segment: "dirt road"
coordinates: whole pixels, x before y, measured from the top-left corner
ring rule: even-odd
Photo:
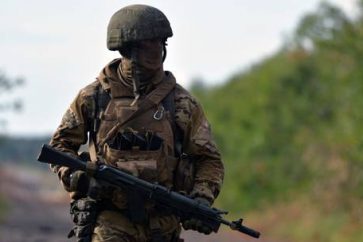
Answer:
[[[61,242],[67,241],[64,236],[72,225],[67,212],[68,208],[66,195],[60,191],[58,184],[56,184],[56,177],[46,172],[32,170],[14,166],[0,166],[0,191],[2,195],[8,201],[7,209],[0,225],[0,242],[46,242],[48,241]]]
[[[65,237],[72,226],[68,211],[68,197],[62,189],[59,184],[56,176],[46,171],[42,171],[21,167],[6,165],[8,166],[0,166],[0,194],[7,199],[8,204],[8,208],[0,223],[0,242],[64,242],[71,241]],[[257,240],[247,240],[247,237],[236,232],[223,231],[207,236],[202,235],[195,232],[183,232],[182,237],[187,241],[210,242],[235,241],[244,242]]]

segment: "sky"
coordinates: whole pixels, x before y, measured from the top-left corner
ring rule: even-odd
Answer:
[[[7,119],[7,125],[0,127],[0,133],[19,136],[48,135],[54,132],[67,108],[82,87],[95,80],[102,68],[113,59],[120,57],[117,52],[108,51],[106,47],[106,33],[108,22],[113,13],[129,4],[147,4],[158,8],[163,11],[170,21],[174,34],[168,41],[168,55],[163,68],[172,71],[179,83],[188,87],[193,79],[203,79],[209,85],[223,84],[228,78],[277,51],[292,32],[303,15],[317,8],[320,0],[226,0],[222,1],[200,0],[167,1],[163,0],[126,1],[106,0],[64,0],[60,1],[38,0],[0,0],[0,71],[13,78],[22,77],[26,80],[25,85],[7,94],[1,94],[0,103],[8,99],[22,99],[24,109],[20,112],[0,112],[0,119]],[[348,14],[354,13],[355,0],[329,0],[328,2],[338,5]]]

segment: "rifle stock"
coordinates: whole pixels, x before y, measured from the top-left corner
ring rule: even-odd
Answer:
[[[242,225],[242,219],[230,222],[223,219],[221,215],[227,213],[220,210],[206,206],[197,202],[193,199],[170,190],[160,185],[151,183],[133,176],[118,169],[105,165],[100,165],[94,174],[94,178],[108,183],[114,186],[128,189],[132,189],[144,197],[154,201],[158,206],[168,210],[179,217],[183,220],[193,218],[200,220],[206,225],[212,228],[213,232],[218,232],[220,225],[224,224],[228,226],[232,229],[249,235],[255,238],[259,238],[260,233],[252,229]],[[81,160],[63,152],[57,150],[48,145],[44,144],[39,155],[38,161],[55,165],[65,166],[75,170],[86,170],[86,163]]]

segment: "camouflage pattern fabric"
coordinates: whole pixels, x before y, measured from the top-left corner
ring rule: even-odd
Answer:
[[[203,111],[202,107],[190,93],[177,84],[175,88],[175,122],[181,129],[184,135],[183,144],[183,151],[188,154],[192,155],[195,159],[195,182],[192,190],[191,195],[195,197],[203,197],[212,203],[219,193],[223,181],[224,171],[223,165],[220,154],[213,140],[210,127]],[[96,81],[87,86],[80,91],[66,112],[61,123],[53,136],[51,140],[51,145],[61,151],[76,155],[81,145],[86,143],[88,138],[88,132],[92,129],[90,120],[94,113],[95,107],[94,98],[96,90],[101,87],[105,90],[110,89],[115,81],[120,87],[118,90],[118,95],[133,96],[133,89],[123,85],[121,81],[117,81],[119,77],[117,70],[122,59],[115,59],[104,68]],[[118,212],[112,211],[103,211],[98,217],[92,241],[148,241],[150,234],[148,225],[136,225],[132,223],[124,216]],[[169,236],[171,232],[180,230],[178,219],[171,216],[163,218],[160,224],[164,235]],[[53,171],[57,173],[65,189],[69,192],[69,175],[71,171],[64,167],[52,166]],[[71,198],[75,198],[77,193],[71,192],[70,194]],[[165,75],[173,75],[169,72],[165,72]]]
[[[99,214],[94,232],[92,239],[92,242],[121,242],[119,241],[128,242],[142,242],[151,241],[150,238],[152,237],[151,232],[148,226],[135,224],[131,222],[128,218],[121,213],[113,211],[104,211]],[[178,237],[180,233],[180,228],[177,218],[170,216],[166,216],[164,217],[159,217],[158,222],[160,223],[161,231],[161,235],[164,237],[165,241],[172,242],[172,239]]]
[[[175,117],[177,125],[181,128],[184,134],[183,147],[184,153],[191,154],[196,158],[196,169],[195,182],[193,194],[206,198],[212,202],[219,193],[222,184],[224,173],[223,165],[220,154],[213,140],[209,124],[206,118],[201,105],[183,88],[177,84],[175,92]],[[62,151],[70,153],[75,155],[81,145],[87,143],[87,132],[90,130],[88,117],[93,108],[93,102],[92,98],[96,89],[100,85],[107,87],[111,82],[105,83],[99,80],[110,78],[117,78],[117,69],[120,59],[116,59],[104,68],[97,80],[80,91],[64,116],[60,125],[54,135],[51,141],[52,146]],[[54,171],[59,173],[60,178],[62,179],[62,174],[66,174],[67,168],[54,167]],[[126,95],[132,95],[132,89],[119,90]],[[66,188],[68,186],[63,182]]]

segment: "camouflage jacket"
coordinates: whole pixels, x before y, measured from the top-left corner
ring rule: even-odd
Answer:
[[[177,84],[175,90],[175,122],[179,126],[183,133],[183,151],[197,158],[195,164],[195,183],[191,195],[204,197],[213,202],[219,193],[223,181],[224,173],[224,169],[220,154],[213,140],[210,127],[201,106],[190,93]],[[119,63],[120,59],[116,59],[107,65],[102,71],[96,81],[82,89],[80,91],[64,115],[62,121],[51,140],[51,145],[59,150],[76,155],[81,145],[86,143],[88,138],[88,133],[91,129],[88,118],[95,92],[101,84],[103,88],[107,88],[107,83],[102,82],[109,77],[114,79],[117,78],[116,70]],[[53,171],[58,174],[66,190],[69,190],[67,182],[67,178],[71,172],[65,167],[52,167]],[[125,87],[125,93],[132,95],[130,88]]]

